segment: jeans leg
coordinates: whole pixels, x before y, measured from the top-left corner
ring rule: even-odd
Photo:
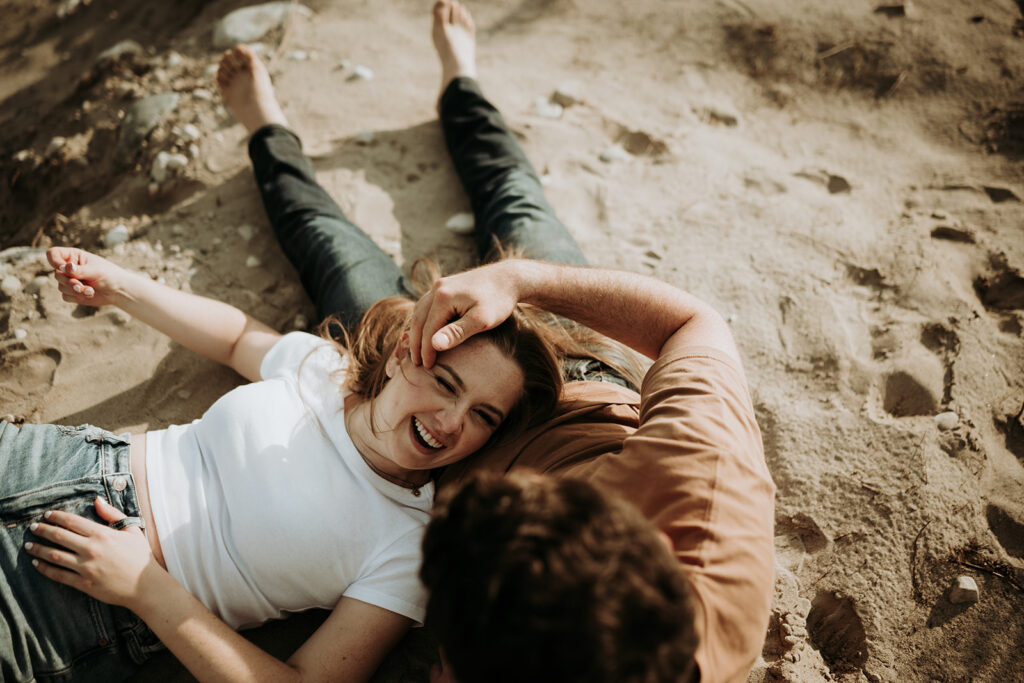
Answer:
[[[317,182],[311,162],[303,153],[298,137],[283,126],[272,124],[256,130],[249,141],[249,151],[257,184],[271,225],[286,255],[296,268],[302,283],[321,317],[336,314],[350,333],[369,307],[382,298],[393,295],[410,296],[399,266],[368,235],[346,218],[340,208]]]
[[[470,199],[475,217],[477,246],[481,260],[493,259],[495,238],[504,250],[514,250],[529,258],[576,265],[587,265],[586,260],[577,243],[558,219],[543,193],[539,178],[498,110],[485,99],[476,81],[467,77],[458,77],[451,82],[440,99],[440,117],[448,149],[457,173]]]

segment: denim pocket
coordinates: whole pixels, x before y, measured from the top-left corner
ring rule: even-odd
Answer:
[[[75,665],[86,657],[117,649],[117,632],[111,606],[102,603],[79,591],[44,577],[31,564],[32,559],[22,547],[26,541],[41,542],[28,529],[28,523],[40,519],[42,509],[62,509],[97,521],[93,509],[93,499],[97,494],[95,485],[84,495],[66,489],[60,493],[54,486],[45,495],[41,492],[23,496],[25,507],[6,508],[0,536],[0,563],[6,584],[0,594],[3,604],[0,608],[4,614],[11,632],[11,653],[2,648],[5,669],[8,664],[26,674],[26,678],[67,677]]]

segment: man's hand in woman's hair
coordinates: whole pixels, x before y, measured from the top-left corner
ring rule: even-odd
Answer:
[[[451,349],[477,333],[496,327],[511,315],[519,298],[517,261],[508,260],[436,280],[431,288],[417,303],[412,317],[409,335],[412,358],[416,364],[432,367],[438,352]]]
[[[122,282],[126,271],[119,266],[101,257],[81,249],[66,247],[55,247],[47,250],[47,259],[54,268],[59,290],[66,302],[90,306],[115,305],[119,297],[124,295]]]

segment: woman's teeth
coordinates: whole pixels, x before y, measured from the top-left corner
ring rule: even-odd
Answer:
[[[413,422],[418,434],[425,443],[430,447],[435,449],[439,449],[443,447],[443,444],[434,439],[417,418],[413,417]]]

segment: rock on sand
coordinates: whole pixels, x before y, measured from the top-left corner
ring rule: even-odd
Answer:
[[[303,5],[287,2],[273,2],[264,4],[241,8],[226,15],[215,27],[213,39],[214,47],[218,49],[226,49],[239,44],[257,41],[273,29],[282,25],[293,10],[306,17],[312,16],[312,11]]]

